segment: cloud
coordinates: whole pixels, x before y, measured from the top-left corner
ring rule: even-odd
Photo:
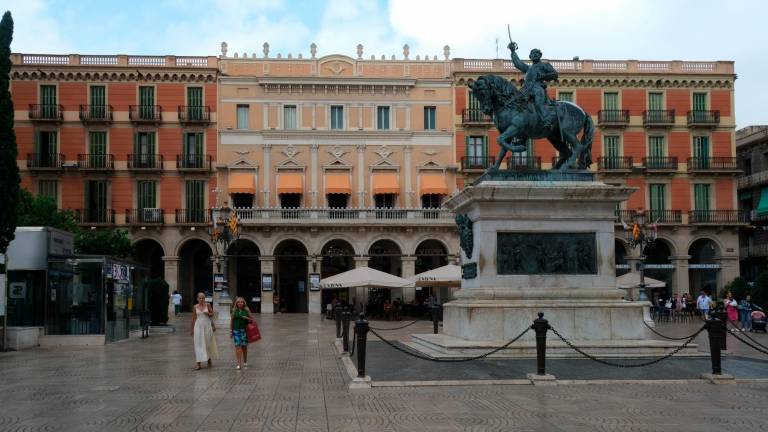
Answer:
[[[2,9],[10,10],[14,21],[14,30],[12,47],[12,52],[43,53],[74,53],[76,50],[70,39],[61,31],[60,23],[55,16],[55,12],[43,0],[9,0]]]

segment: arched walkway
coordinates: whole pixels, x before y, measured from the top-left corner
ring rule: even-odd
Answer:
[[[339,239],[335,239],[327,242],[321,249],[321,263],[320,274],[322,279],[354,269],[355,265],[354,260],[355,255],[353,246],[349,242]],[[350,295],[348,289],[330,289],[323,290],[321,299],[323,311],[329,303],[335,298],[344,303],[350,302]]]
[[[275,247],[275,291],[274,295],[276,311],[294,313],[308,313],[308,280],[307,249],[302,243],[296,240],[285,240]]]
[[[398,276],[402,276],[402,251],[394,241],[383,239],[373,243],[369,249],[368,254],[370,258],[369,263],[369,267]]]
[[[448,252],[443,243],[437,240],[431,239],[420,242],[415,251],[416,258],[415,267],[415,273],[417,274],[437,268],[448,264]]]
[[[146,238],[137,241],[134,245],[134,250],[133,259],[138,262],[148,267],[148,278],[164,278],[164,264],[162,259],[165,254],[161,244],[157,240]]]
[[[689,261],[689,292],[695,297],[699,290],[704,290],[710,294],[715,298],[720,295],[717,292],[719,288],[717,281],[720,268],[719,260],[720,254],[720,249],[716,242],[710,239],[702,238],[693,242],[689,248],[688,253],[691,257]]]
[[[212,263],[211,259],[212,255],[212,251],[208,243],[200,239],[192,239],[185,242],[179,250],[179,290],[182,295],[182,311],[191,311],[191,306],[194,302],[195,295],[199,292],[204,292],[208,295],[212,295],[213,290]]]
[[[231,244],[227,252],[228,268],[227,280],[230,285],[230,292],[235,296],[240,296],[244,298],[251,311],[260,313],[261,297],[260,287],[261,281],[261,275],[260,252],[258,246],[252,241],[245,239],[240,239]]]
[[[645,275],[649,277],[667,283],[665,288],[655,290],[656,293],[666,299],[668,294],[674,292],[674,268],[671,259],[671,249],[669,244],[664,240],[658,238],[646,252],[646,259],[645,264],[646,266]]]

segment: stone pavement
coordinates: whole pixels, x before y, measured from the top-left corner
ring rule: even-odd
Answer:
[[[144,341],[131,341],[93,348],[34,349],[22,352],[0,354],[0,431],[442,431],[746,431],[767,429],[768,384],[711,385],[701,383],[531,386],[479,386],[378,388],[348,392],[349,377],[332,349],[333,323],[308,315],[259,316],[264,339],[251,347],[250,367],[243,371],[234,371],[233,354],[226,330],[217,333],[221,356],[212,369],[192,371],[194,356],[186,319],[177,323],[180,331],[171,335],[155,335]]]

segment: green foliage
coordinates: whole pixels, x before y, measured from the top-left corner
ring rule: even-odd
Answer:
[[[18,220],[18,226],[47,226],[75,233],[79,232],[79,228],[71,211],[65,210],[58,210],[56,202],[52,198],[33,195],[24,189],[21,189],[17,208]]]
[[[764,309],[768,308],[768,272],[762,272],[757,276],[753,287],[751,291],[752,301],[756,304]]]
[[[133,246],[128,235],[127,231],[120,230],[102,229],[83,230],[79,229],[75,234],[75,253],[82,254],[109,255],[119,257],[126,257],[133,254]]]
[[[165,280],[157,278],[147,279],[144,284],[148,297],[148,301],[150,312],[150,318],[153,325],[165,324],[168,322],[169,294],[169,285]]]
[[[17,221],[16,205],[19,198],[20,182],[19,170],[16,162],[18,153],[14,128],[14,109],[9,89],[10,81],[11,62],[10,57],[11,52],[10,47],[13,34],[13,21],[10,11],[6,11],[0,22],[0,196],[4,202],[0,209],[0,253],[4,253],[14,237]]]
[[[749,288],[747,284],[746,280],[741,277],[736,277],[735,279],[726,285],[724,292],[726,293],[730,291],[736,300],[740,300],[744,298],[749,291]]]

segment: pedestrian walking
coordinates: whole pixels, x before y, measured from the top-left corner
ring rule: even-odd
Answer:
[[[753,310],[753,306],[752,304],[751,297],[748,293],[745,298],[740,301],[738,306],[740,318],[741,328],[742,331],[752,331],[752,323],[751,314]]]
[[[700,295],[697,299],[696,306],[704,320],[709,320],[709,311],[712,303],[711,299],[704,290],[700,290]]]
[[[177,318],[180,315],[181,311],[182,297],[180,293],[176,290],[175,289],[171,297],[173,306],[174,306],[174,314]]]
[[[254,321],[243,297],[237,297],[234,303],[234,307],[232,311],[230,324],[231,332],[230,336],[233,340],[236,360],[237,362],[236,369],[240,370],[247,366],[247,353],[248,339],[246,333],[246,327],[249,322]]]
[[[205,302],[206,298],[204,292],[197,293],[197,302],[194,307],[191,334],[193,337],[196,360],[196,365],[195,370],[201,369],[201,364],[207,362],[209,368],[212,367],[212,358],[218,358],[218,351],[214,335],[215,329],[215,325],[212,319],[214,315],[212,306]]]
[[[738,305],[736,301],[730,292],[728,292],[724,300],[724,304],[727,316],[728,321],[733,322],[731,323],[737,322],[739,318],[738,313]]]

